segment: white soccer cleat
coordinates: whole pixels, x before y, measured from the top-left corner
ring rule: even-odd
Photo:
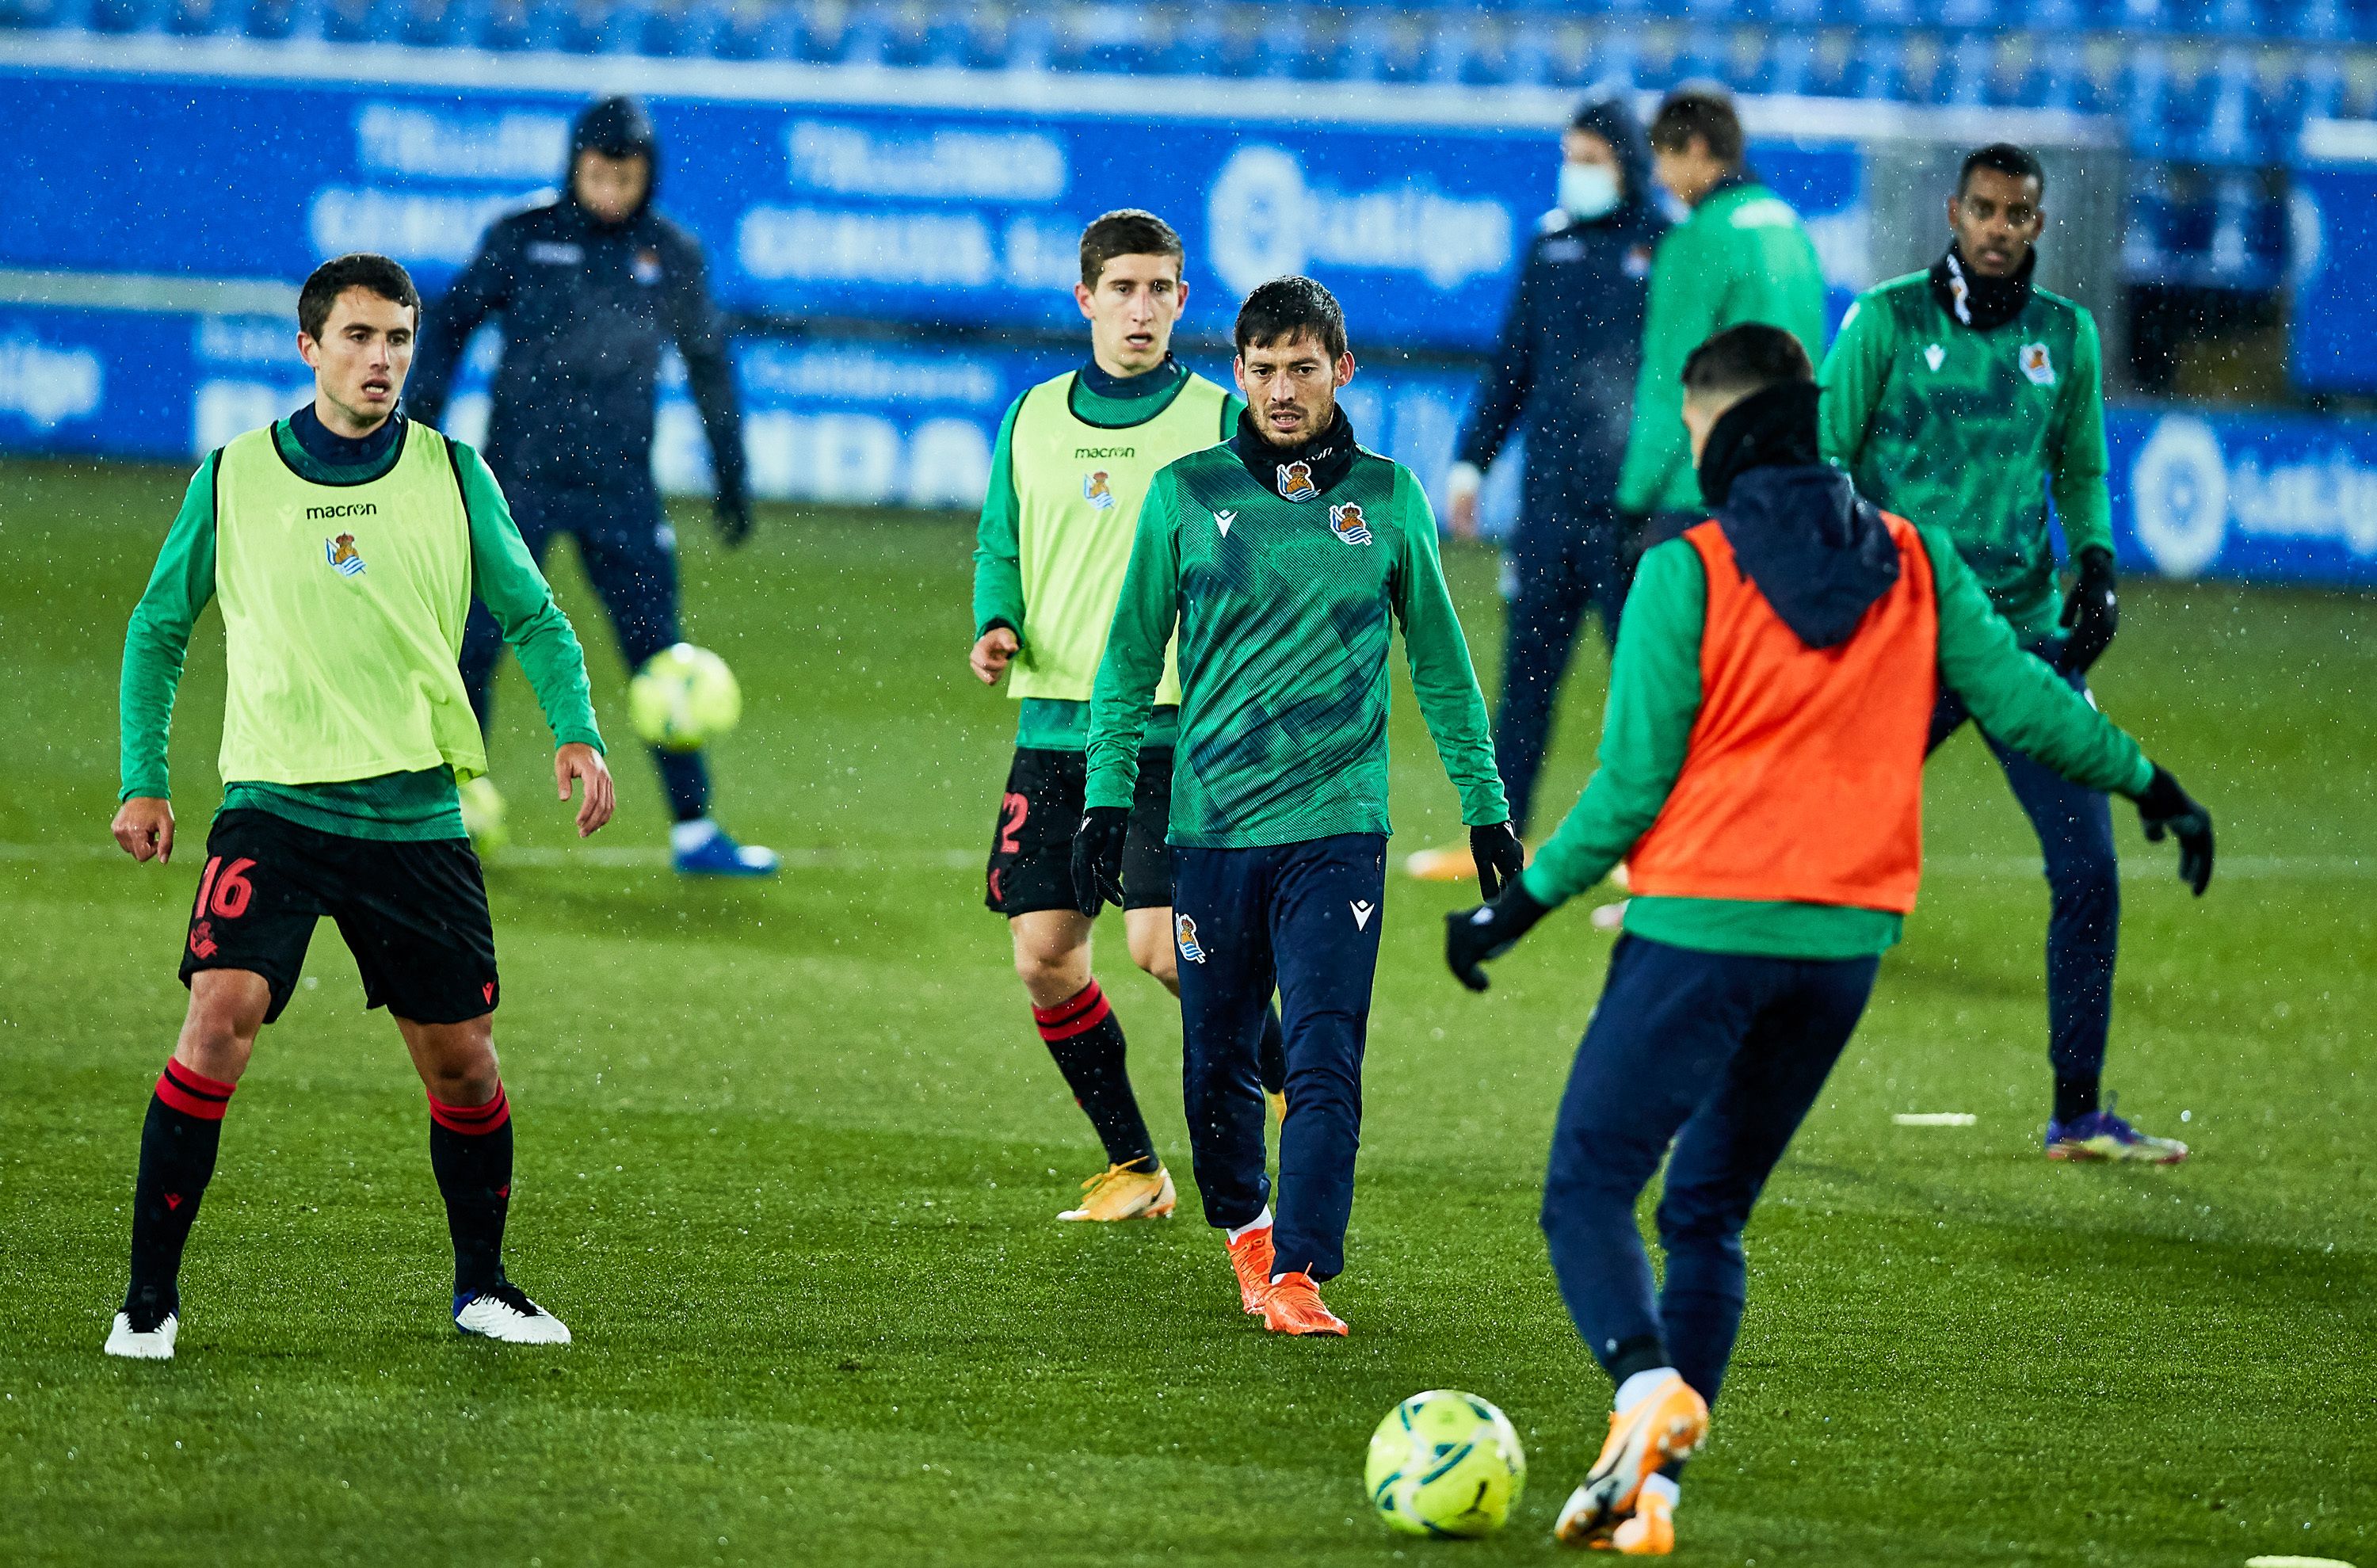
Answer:
[[[457,1299],[453,1321],[460,1333],[519,1345],[569,1345],[572,1338],[567,1326],[508,1282]]]
[[[104,1347],[104,1353],[109,1356],[125,1359],[162,1361],[173,1359],[178,1331],[178,1313],[169,1313],[154,1327],[145,1331],[136,1330],[129,1313],[120,1311],[114,1317],[113,1326]]]

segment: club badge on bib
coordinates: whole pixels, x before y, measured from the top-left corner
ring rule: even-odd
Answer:
[[[2048,347],[2043,341],[2022,344],[2018,351],[2018,362],[2023,374],[2035,385],[2046,387],[2055,384],[2056,376]]]
[[[1332,506],[1330,509],[1330,525],[1335,538],[1349,545],[1369,545],[1374,536],[1368,527],[1359,503],[1348,502]]]
[[[364,572],[367,568],[357,549],[353,534],[343,533],[324,542],[326,558],[330,566],[342,576],[352,577]]]
[[[1100,510],[1111,509],[1117,502],[1111,489],[1109,473],[1105,471],[1096,471],[1084,474],[1082,484],[1083,497],[1094,509]]]
[[[1304,460],[1277,465],[1277,489],[1283,497],[1293,502],[1308,500],[1320,494],[1313,478],[1309,463]]]

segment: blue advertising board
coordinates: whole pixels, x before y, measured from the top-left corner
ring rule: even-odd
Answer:
[[[2264,581],[2377,587],[2377,423],[2295,416],[2115,410],[2108,419],[2117,553],[2124,566],[2182,580],[2208,576]]]
[[[1192,333],[1221,336],[1235,299],[1266,278],[1305,270],[1340,293],[1356,343],[1480,350],[1492,341],[1527,234],[1551,198],[1557,139],[1539,128],[1324,121],[1170,113],[1056,112],[769,101],[659,90],[647,98],[663,142],[659,198],[708,248],[717,293],[733,309],[783,318],[835,317],[1072,331],[1079,231],[1102,210],[1153,207],[1181,229],[1188,251]],[[471,256],[490,220],[558,183],[579,94],[541,88],[43,68],[0,65],[0,112],[9,127],[10,218],[0,228],[0,268],[297,281],[327,256],[367,248],[398,257],[433,296]],[[1835,314],[1866,281],[1860,153],[1845,143],[1758,145],[1760,170],[1810,221],[1835,282]]]
[[[2115,408],[2108,418],[2114,528],[2124,568],[2176,578],[2212,577],[2377,588],[2377,421]],[[937,350],[881,341],[752,340],[737,346],[752,485],[763,498],[970,509],[982,499],[1000,413],[1021,389],[1076,363],[1064,352],[966,347]],[[311,393],[287,320],[271,317],[0,306],[0,450],[68,452],[184,461],[293,408]],[[1344,397],[1364,442],[1411,465],[1441,504],[1441,484],[1475,381],[1464,373],[1365,366]],[[662,390],[654,470],[672,493],[701,493],[710,485],[709,452],[679,367],[672,365]],[[485,335],[475,342],[446,423],[466,439],[482,432],[496,340]],[[1495,467],[1485,507],[1489,520],[1510,518],[1521,460],[1515,453]],[[1207,375],[1226,376],[1225,365],[1200,363]]]

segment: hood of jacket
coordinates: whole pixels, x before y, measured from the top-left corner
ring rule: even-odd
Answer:
[[[564,199],[571,207],[579,209],[590,223],[596,221],[577,201],[574,175],[579,155],[591,150],[614,159],[643,156],[651,171],[642,204],[617,228],[630,226],[648,211],[655,199],[660,169],[656,132],[649,114],[635,98],[615,95],[593,102],[581,111],[572,126],[568,162],[563,172]]]
[[[1659,190],[1654,182],[1652,155],[1646,133],[1623,92],[1607,91],[1586,99],[1572,117],[1571,127],[1590,132],[1609,144],[1619,158],[1622,186],[1619,206],[1592,223],[1608,225],[1642,226],[1659,221]]]
[[[1704,449],[1702,470],[1704,493],[1742,570],[1786,625],[1810,648],[1827,649],[1846,640],[1869,608],[1895,584],[1901,569],[1897,549],[1878,509],[1857,494],[1848,475],[1817,459],[1816,388],[1810,383],[1789,383],[1747,398],[1719,420]]]

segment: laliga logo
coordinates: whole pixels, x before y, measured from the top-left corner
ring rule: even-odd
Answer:
[[[2224,544],[2228,516],[2228,470],[2216,433],[2206,421],[2187,415],[2160,419],[2133,464],[2131,476],[2134,524],[2140,541],[2161,573],[2186,579],[2199,573],[2217,557]]]
[[[1330,508],[1330,525],[1335,537],[1348,545],[1367,545],[1371,544],[1373,535],[1367,526],[1361,507],[1357,503],[1348,502]]]
[[[1319,493],[1307,461],[1278,464],[1276,483],[1281,497],[1290,501],[1298,502],[1309,499]]]

